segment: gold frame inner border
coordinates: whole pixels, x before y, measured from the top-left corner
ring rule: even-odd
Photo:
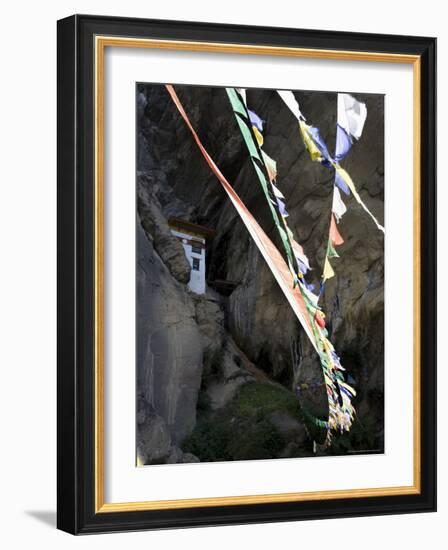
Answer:
[[[421,482],[420,370],[420,235],[421,231],[420,208],[420,174],[421,152],[420,136],[421,112],[421,56],[384,53],[264,46],[245,44],[235,44],[132,38],[113,36],[96,36],[94,44],[95,74],[95,268],[95,355],[94,359],[95,379],[95,458],[94,462],[95,476],[95,513],[103,513],[238,505],[268,503],[300,502],[307,501],[417,494],[421,491]],[[334,60],[399,63],[413,64],[413,247],[414,255],[413,276],[414,323],[413,328],[414,344],[413,353],[413,485],[375,488],[268,494],[133,502],[106,503],[104,497],[104,282],[104,60],[106,47],[136,48],[275,56],[282,56]]]

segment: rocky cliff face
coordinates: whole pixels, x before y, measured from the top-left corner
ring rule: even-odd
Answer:
[[[210,460],[304,456],[313,452],[313,442],[320,435],[311,433],[303,419],[303,408],[323,417],[328,414],[320,366],[294,314],[230,202],[201,155],[163,86],[140,84],[137,91],[138,121],[138,295],[138,448],[142,462]],[[330,337],[358,393],[354,403],[359,418],[349,435],[339,438],[326,453],[340,453],[355,450],[381,451],[383,447],[383,273],[383,236],[353,198],[344,199],[349,209],[338,227],[346,243],[337,249],[341,257],[332,261],[337,275],[327,283],[323,300]],[[248,90],[249,106],[266,121],[264,150],[278,162],[278,184],[287,199],[290,226],[312,262],[311,282],[319,284],[329,229],[333,180],[330,170],[310,160],[299,135],[297,123],[273,90]],[[205,147],[269,236],[279,244],[271,218],[224,89],[176,86],[176,90]],[[383,96],[353,94],[367,105],[368,115],[362,138],[353,148],[344,163],[364,200],[382,224],[383,220]],[[206,295],[198,296],[188,291],[189,267],[179,242],[170,233],[166,220],[173,215],[217,230],[214,238],[207,245],[207,279],[234,281],[235,289],[227,296],[209,288]],[[319,128],[331,151],[336,141],[336,93],[295,92],[307,121]]]

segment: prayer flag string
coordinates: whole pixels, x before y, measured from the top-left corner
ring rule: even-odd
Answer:
[[[321,294],[324,287],[325,281],[333,277],[335,273],[330,261],[333,258],[339,257],[335,248],[344,242],[337,228],[337,224],[348,209],[340,196],[340,189],[347,195],[353,194],[356,200],[374,221],[378,229],[384,233],[384,228],[370,211],[362,200],[349,174],[339,164],[346,156],[352,147],[354,139],[358,140],[361,136],[367,115],[367,107],[348,94],[338,93],[337,114],[336,147],[334,158],[329,154],[328,148],[318,129],[307,124],[294,95],[291,91],[278,90],[277,92],[299,123],[300,134],[312,161],[319,162],[330,169],[334,169],[335,177],[333,189],[332,206],[330,220],[329,234],[322,275]]]
[[[337,152],[334,159],[330,156],[327,147],[318,129],[307,124],[303,116],[300,111],[298,103],[291,91],[278,91],[278,93],[290,110],[298,120],[300,131],[305,145],[312,160],[319,162],[327,167],[335,169],[335,179],[336,185],[342,189],[348,195],[351,191],[356,200],[374,221],[378,229],[384,233],[384,228],[377,220],[364,203],[358,193],[355,185],[348,173],[339,165],[339,161],[343,159],[347,153],[349,149],[341,144],[339,153]],[[352,128],[353,133],[352,136],[359,140],[364,122],[358,119],[356,123],[352,119],[345,123],[341,120],[341,124],[338,124],[337,141],[339,133],[339,140],[350,139],[350,136],[343,138],[344,130],[347,134],[346,128]],[[350,107],[345,112],[345,119],[350,118]],[[337,94],[343,96],[348,96],[354,103],[356,100],[347,94]],[[358,102],[355,102],[359,105],[365,105]],[[365,109],[365,117],[367,112]],[[345,128],[342,125],[346,124]]]
[[[282,240],[288,260],[288,265],[295,281],[299,288],[307,308],[317,346],[327,393],[329,409],[329,418],[327,423],[316,419],[316,424],[327,427],[327,445],[331,441],[331,429],[348,430],[354,417],[354,410],[351,404],[351,397],[355,395],[354,390],[343,381],[342,373],[343,369],[331,343],[327,338],[328,333],[325,327],[324,314],[318,304],[319,297],[312,292],[313,287],[306,282],[305,275],[310,268],[308,259],[305,255],[301,246],[295,239],[293,233],[289,227],[287,221],[288,215],[285,197],[276,184],[277,169],[275,161],[268,156],[261,148],[265,142],[262,134],[264,121],[253,111],[247,108],[245,91],[228,88],[227,93],[240,129],[272,214],[274,222]],[[334,225],[335,241],[343,241]],[[291,249],[296,260],[297,272],[291,261]],[[297,105],[295,112],[301,117],[301,113]],[[265,171],[261,171],[259,165],[262,161]]]

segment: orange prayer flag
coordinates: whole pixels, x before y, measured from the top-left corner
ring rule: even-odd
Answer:
[[[330,232],[329,234],[331,243],[335,246],[343,245],[344,241],[339,232],[337,228],[336,222],[335,219],[334,215],[332,212],[331,219],[330,228]]]

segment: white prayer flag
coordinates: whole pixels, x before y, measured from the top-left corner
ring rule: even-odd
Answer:
[[[358,101],[348,94],[342,93],[338,93],[338,117],[337,122],[347,133],[347,134],[352,136],[358,140],[361,136],[367,115],[367,109],[365,104]]]
[[[294,94],[290,91],[277,90],[279,95],[297,119],[299,121],[305,120],[305,119],[300,110],[299,104],[295,98]]]

